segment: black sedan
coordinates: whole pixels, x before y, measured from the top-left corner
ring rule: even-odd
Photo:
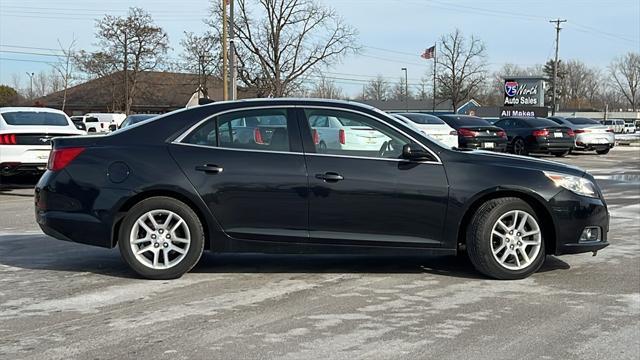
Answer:
[[[507,134],[500,128],[479,117],[464,115],[438,115],[438,117],[445,121],[448,125],[457,130],[459,147],[462,148],[488,150],[500,152],[505,152],[507,145]]]
[[[455,255],[465,249],[477,270],[497,279],[521,279],[533,273],[543,264],[546,254],[594,252],[607,246],[609,219],[606,203],[593,177],[583,170],[561,164],[489,152],[447,149],[374,108],[350,102],[285,99],[265,99],[218,103],[180,110],[101,136],[55,138],[48,168],[36,186],[35,207],[36,221],[44,232],[56,238],[109,248],[118,246],[124,260],[140,275],[152,279],[178,278],[194,266],[203,252],[324,253]],[[341,135],[341,146],[318,151],[317,133],[310,125],[310,120],[326,117],[339,119],[351,127]],[[237,142],[237,129],[248,119],[257,119],[254,142]],[[262,124],[283,123],[279,128],[261,129]],[[261,135],[270,129],[270,136]]]
[[[506,131],[509,141],[508,150],[513,153],[519,155],[527,155],[530,153],[548,153],[560,157],[564,156],[570,152],[575,142],[575,135],[572,129],[566,126],[560,125],[548,119],[542,118],[508,117],[498,121],[495,125],[501,127]]]

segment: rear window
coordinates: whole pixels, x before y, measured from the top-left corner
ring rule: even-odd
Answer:
[[[67,126],[69,123],[66,116],[62,114],[46,112],[37,112],[19,111],[17,112],[6,112],[1,114],[2,117],[8,125],[12,125],[17,126],[21,125],[52,126]]]
[[[533,127],[542,127],[557,126],[558,124],[552,120],[540,118],[527,118],[522,121]]]
[[[85,122],[99,122],[98,118],[93,117],[90,117],[86,118]]]
[[[444,124],[444,121],[435,116],[426,114],[421,114],[410,113],[406,114],[400,114],[402,115],[414,122],[420,124]]]
[[[597,121],[592,119],[586,118],[566,118],[566,120],[567,120],[573,124],[579,125],[596,124],[601,124]]]
[[[441,119],[445,120],[445,122],[450,122],[459,126],[493,126],[489,122],[481,118],[473,116],[467,116],[445,115],[440,115]]]

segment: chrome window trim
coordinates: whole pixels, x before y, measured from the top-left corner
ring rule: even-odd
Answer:
[[[199,121],[181,134],[176,139],[172,141],[173,144],[184,145],[189,145],[217,149],[256,152],[295,154],[309,155],[314,156],[322,156],[339,157],[361,159],[379,160],[388,161],[409,161],[404,159],[391,159],[344,155],[309,153],[304,153],[288,151],[257,150],[253,149],[228,148],[224,147],[203,145],[191,144],[182,142],[189,134],[205,122],[215,117],[229,113],[265,109],[285,109],[294,108],[323,109],[337,111],[342,111],[354,113],[379,121],[420,145],[424,149],[428,151],[436,160],[434,161],[413,161],[424,164],[442,164],[440,157],[435,152],[418,140],[392,124],[384,120],[363,112],[356,110],[329,106],[308,104],[310,105],[268,105],[229,109],[217,112]]]
[[[202,148],[222,150],[233,151],[251,152],[268,153],[288,154],[295,155],[306,155],[302,152],[284,151],[265,150],[255,149],[231,148],[227,147],[223,147],[207,145],[196,144],[186,143],[173,143],[177,145],[190,146]]]

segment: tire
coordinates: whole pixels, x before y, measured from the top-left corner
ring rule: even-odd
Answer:
[[[466,246],[469,257],[475,268],[484,275],[495,279],[506,280],[523,279],[537,271],[545,260],[545,250],[543,232],[535,212],[528,204],[519,198],[511,197],[489,200],[477,210],[468,226]],[[516,223],[518,226],[524,218],[527,226],[510,229],[513,224],[508,221],[514,217],[508,214],[514,214],[518,216]],[[520,237],[516,235],[524,231],[524,234],[535,232],[537,226],[537,234]],[[494,235],[494,230],[505,235],[500,236]],[[498,224],[499,220],[508,227],[504,228]],[[528,255],[529,262],[524,259],[523,252]],[[510,230],[514,235],[508,235]],[[529,217],[524,217],[525,212]],[[500,261],[504,256],[504,262]],[[530,225],[535,223],[535,227]]]
[[[526,144],[525,144],[523,139],[521,138],[517,138],[513,141],[512,148],[512,153],[517,155],[521,155],[525,156],[529,154],[526,148]]]
[[[96,130],[95,128],[90,128],[86,131],[89,132],[94,132],[95,134]]]
[[[551,152],[551,154],[557,157],[564,157],[571,152],[569,151],[571,150],[567,150],[565,151],[557,151]]]
[[[608,149],[596,150],[596,153],[599,155],[604,155],[609,153],[610,149],[611,148],[606,148]]]
[[[202,255],[204,247],[204,234],[203,227],[196,213],[187,205],[182,202],[170,197],[151,197],[136,204],[127,213],[119,230],[118,245],[123,260],[139,275],[148,279],[161,280],[178,278],[193,268]],[[141,253],[134,254],[134,247],[138,251],[147,249]],[[151,221],[150,215],[155,220],[156,226]]]

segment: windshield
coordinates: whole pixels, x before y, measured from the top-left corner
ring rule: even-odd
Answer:
[[[0,114],[7,124],[17,126],[23,125],[28,126],[28,125],[43,126],[66,126],[70,124],[65,115],[57,113],[45,112],[39,112],[19,111],[17,112],[7,112]]]
[[[566,120],[567,120],[573,124],[580,125],[599,125],[601,124],[597,121],[592,119],[586,118],[566,118]]]

